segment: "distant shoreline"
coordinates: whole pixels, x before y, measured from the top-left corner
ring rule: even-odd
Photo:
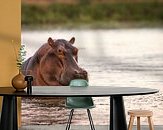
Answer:
[[[22,30],[54,30],[55,29],[59,30],[68,29],[73,30],[73,29],[77,30],[76,29],[80,30],[95,29],[95,30],[98,29],[130,29],[137,28],[135,29],[144,28],[149,28],[153,29],[157,28],[161,29],[163,28],[163,24],[161,23],[152,23],[148,22],[134,23],[118,23],[116,22],[114,23],[115,22],[108,24],[107,23],[105,24],[97,25],[93,23],[94,24],[90,24],[76,25],[72,25],[73,23],[72,24],[62,25],[56,25],[58,26],[50,24],[49,26],[49,24],[45,25],[22,25]]]
[[[116,3],[94,4],[75,4],[77,5],[69,4],[53,4],[55,3],[48,5],[44,4],[40,5],[32,4],[22,4],[22,13],[21,11],[22,17],[21,21],[22,25],[22,28],[29,28],[34,29],[41,28],[39,29],[48,28],[69,28],[67,29],[76,28],[87,28],[96,29],[100,28],[104,29],[115,28],[137,28],[148,27],[152,28],[159,27],[163,27],[163,3],[159,2],[147,2],[145,3]]]

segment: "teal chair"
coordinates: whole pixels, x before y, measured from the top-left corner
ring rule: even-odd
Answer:
[[[66,130],[69,130],[70,128],[72,118],[74,110],[75,109],[87,109],[88,117],[90,122],[91,130],[95,130],[95,129],[92,118],[91,114],[90,109],[95,107],[92,97],[67,97],[66,100],[66,108],[71,109],[69,117],[66,128]],[[88,86],[88,82],[86,80],[82,79],[74,79],[73,81],[72,79],[69,86],[72,87],[86,87]]]

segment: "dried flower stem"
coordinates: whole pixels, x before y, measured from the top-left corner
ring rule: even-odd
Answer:
[[[17,61],[18,56],[17,58],[17,53],[15,52],[17,52],[16,48],[14,44],[14,41],[12,39],[12,46],[14,49],[14,53]]]
[[[25,46],[26,45],[21,45],[18,51],[17,50],[14,44],[13,39],[12,42],[13,45],[12,45],[14,49],[14,53],[16,58],[16,63],[17,67],[19,70],[19,72],[21,68],[23,63],[24,63],[25,59],[26,52],[24,48]]]

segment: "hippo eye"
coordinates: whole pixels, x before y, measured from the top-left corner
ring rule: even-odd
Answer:
[[[63,58],[65,56],[65,52],[63,48],[59,48],[57,51],[59,57]]]
[[[59,51],[57,52],[62,53],[62,50],[60,49],[57,50]]]

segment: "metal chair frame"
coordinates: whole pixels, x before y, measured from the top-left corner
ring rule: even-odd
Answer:
[[[95,107],[93,101],[92,97],[80,97],[77,99],[73,97],[67,97],[66,102],[66,106],[67,108],[71,108],[71,109],[68,121],[66,126],[66,130],[69,130],[70,128],[73,115],[75,109],[87,109],[87,112],[90,124],[91,130],[95,130],[94,124],[93,121],[91,114],[90,109]],[[70,83],[70,87],[86,87],[88,86],[88,82],[86,80],[80,79],[74,79],[76,80],[72,80]],[[76,102],[76,105],[73,104],[73,102],[69,104],[68,99],[71,99],[72,98],[72,101]],[[79,106],[78,102],[84,103],[82,105],[80,104]],[[83,100],[84,98],[84,102]],[[83,105],[85,106],[82,106]]]
[[[91,114],[90,109],[87,109],[87,112],[90,124],[91,128],[91,130],[95,130],[95,129],[93,121]],[[74,109],[71,109],[68,121],[66,128],[66,130],[69,130],[71,125],[72,117],[73,117]]]

